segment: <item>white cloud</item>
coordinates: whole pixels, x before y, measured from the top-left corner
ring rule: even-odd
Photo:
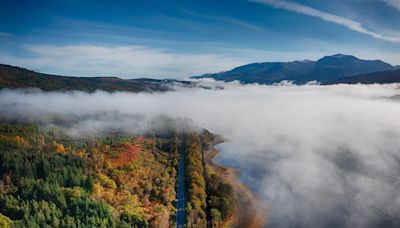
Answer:
[[[0,56],[0,61],[10,64],[31,68],[37,70],[41,70],[47,73],[55,73],[67,75],[88,76],[118,76],[130,78],[139,77],[152,77],[156,78],[169,77],[180,77],[201,74],[208,72],[217,72],[229,69],[243,63],[237,59],[225,55],[209,54],[188,54],[171,52],[164,49],[153,48],[146,46],[115,46],[111,47],[107,46],[91,45],[68,45],[64,46],[48,45],[26,45],[25,47],[31,57],[20,58],[15,56]]]
[[[389,5],[395,8],[400,11],[400,0],[384,0],[382,1]]]
[[[264,29],[251,23],[241,20],[227,16],[223,15],[213,15],[203,14],[187,10],[180,10],[184,13],[190,16],[196,17],[214,21],[218,21],[230,24],[248,29],[259,32],[264,30]]]
[[[288,10],[289,11],[295,12],[306,15],[319,18],[323,20],[335,23],[341,25],[345,26],[350,29],[354,31],[369,35],[375,38],[381,39],[397,43],[400,43],[400,36],[389,36],[376,32],[369,30],[363,26],[360,22],[335,15],[330,13],[324,12],[308,6],[293,2],[281,0],[250,0],[250,1],[274,6],[274,7]],[[387,1],[392,2],[395,6],[394,2],[398,2],[399,1]]]

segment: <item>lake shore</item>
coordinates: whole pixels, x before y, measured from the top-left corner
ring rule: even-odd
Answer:
[[[243,227],[254,228],[265,227],[267,223],[267,219],[266,217],[267,213],[266,208],[262,205],[261,201],[255,192],[254,192],[247,186],[240,181],[240,172],[237,168],[228,166],[224,166],[214,162],[214,158],[218,157],[219,151],[213,146],[209,150],[205,152],[205,160],[206,164],[212,168],[221,178],[232,186],[234,190],[236,205],[233,215],[223,225],[223,227]]]

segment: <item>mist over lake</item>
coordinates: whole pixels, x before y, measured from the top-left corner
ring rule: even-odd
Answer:
[[[258,193],[266,208],[269,225],[273,227],[359,227],[394,226],[399,225],[400,207],[400,153],[400,121],[400,101],[396,97],[400,92],[398,84],[380,85],[334,85],[330,86],[310,85],[297,86],[291,85],[242,85],[236,82],[226,83],[203,80],[207,88],[184,88],[176,86],[174,91],[159,93],[96,92],[91,94],[80,92],[48,92],[17,90],[1,90],[0,98],[1,117],[12,121],[27,120],[65,128],[74,137],[107,131],[111,128],[131,134],[139,134],[150,131],[159,131],[170,127],[188,131],[198,131],[202,128],[224,136],[225,142],[216,146],[220,153],[217,159],[218,163],[235,166],[241,171],[241,180]],[[64,127],[55,117],[71,119],[73,124]]]

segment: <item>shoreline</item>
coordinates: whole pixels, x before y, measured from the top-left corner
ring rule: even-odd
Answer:
[[[243,227],[254,228],[265,227],[267,224],[267,220],[266,216],[267,212],[266,208],[262,205],[261,201],[255,192],[254,192],[246,185],[240,181],[240,170],[237,168],[228,166],[224,166],[215,162],[214,163],[214,158],[220,153],[215,147],[216,144],[213,144],[209,150],[205,151],[205,161],[207,165],[214,169],[215,172],[225,181],[233,187],[234,191],[235,201],[236,203],[233,215],[223,225],[223,227]]]

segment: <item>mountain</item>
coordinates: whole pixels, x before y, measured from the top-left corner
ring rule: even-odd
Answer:
[[[282,62],[276,62],[254,63],[237,67],[229,71],[212,74],[207,74],[195,77],[196,78],[213,78],[217,80],[229,81],[238,80],[244,83],[253,83],[270,84],[279,82],[283,80],[289,80],[294,82],[297,84],[303,84],[312,81],[317,81],[324,83],[349,76],[374,72],[395,69],[392,65],[379,60],[362,60],[350,55],[335,54],[337,55],[326,56],[316,61],[304,60],[305,61]]]
[[[296,61],[292,62],[277,62],[255,63],[237,67],[230,71],[222,72],[214,74],[209,74],[201,76],[199,78],[205,77],[209,78],[213,78],[217,80],[230,81],[238,80],[244,83],[258,83],[269,84],[277,82],[291,78],[306,77],[308,73],[314,68],[315,62],[309,61]]]
[[[400,68],[397,68],[393,70],[375,72],[366,74],[362,74],[349,77],[346,77],[335,80],[325,83],[326,84],[337,84],[341,83],[346,84],[357,84],[355,83],[369,84],[380,83],[378,84],[391,83],[400,83]]]
[[[73,77],[53,75],[40,73],[18,67],[8,65],[0,64],[0,88],[39,88],[45,91],[57,91],[78,90],[88,92],[93,92],[97,90],[102,90],[111,92],[116,91],[141,92],[142,91],[164,91],[169,90],[169,84],[181,81],[169,80],[145,79],[123,79],[116,77]]]

